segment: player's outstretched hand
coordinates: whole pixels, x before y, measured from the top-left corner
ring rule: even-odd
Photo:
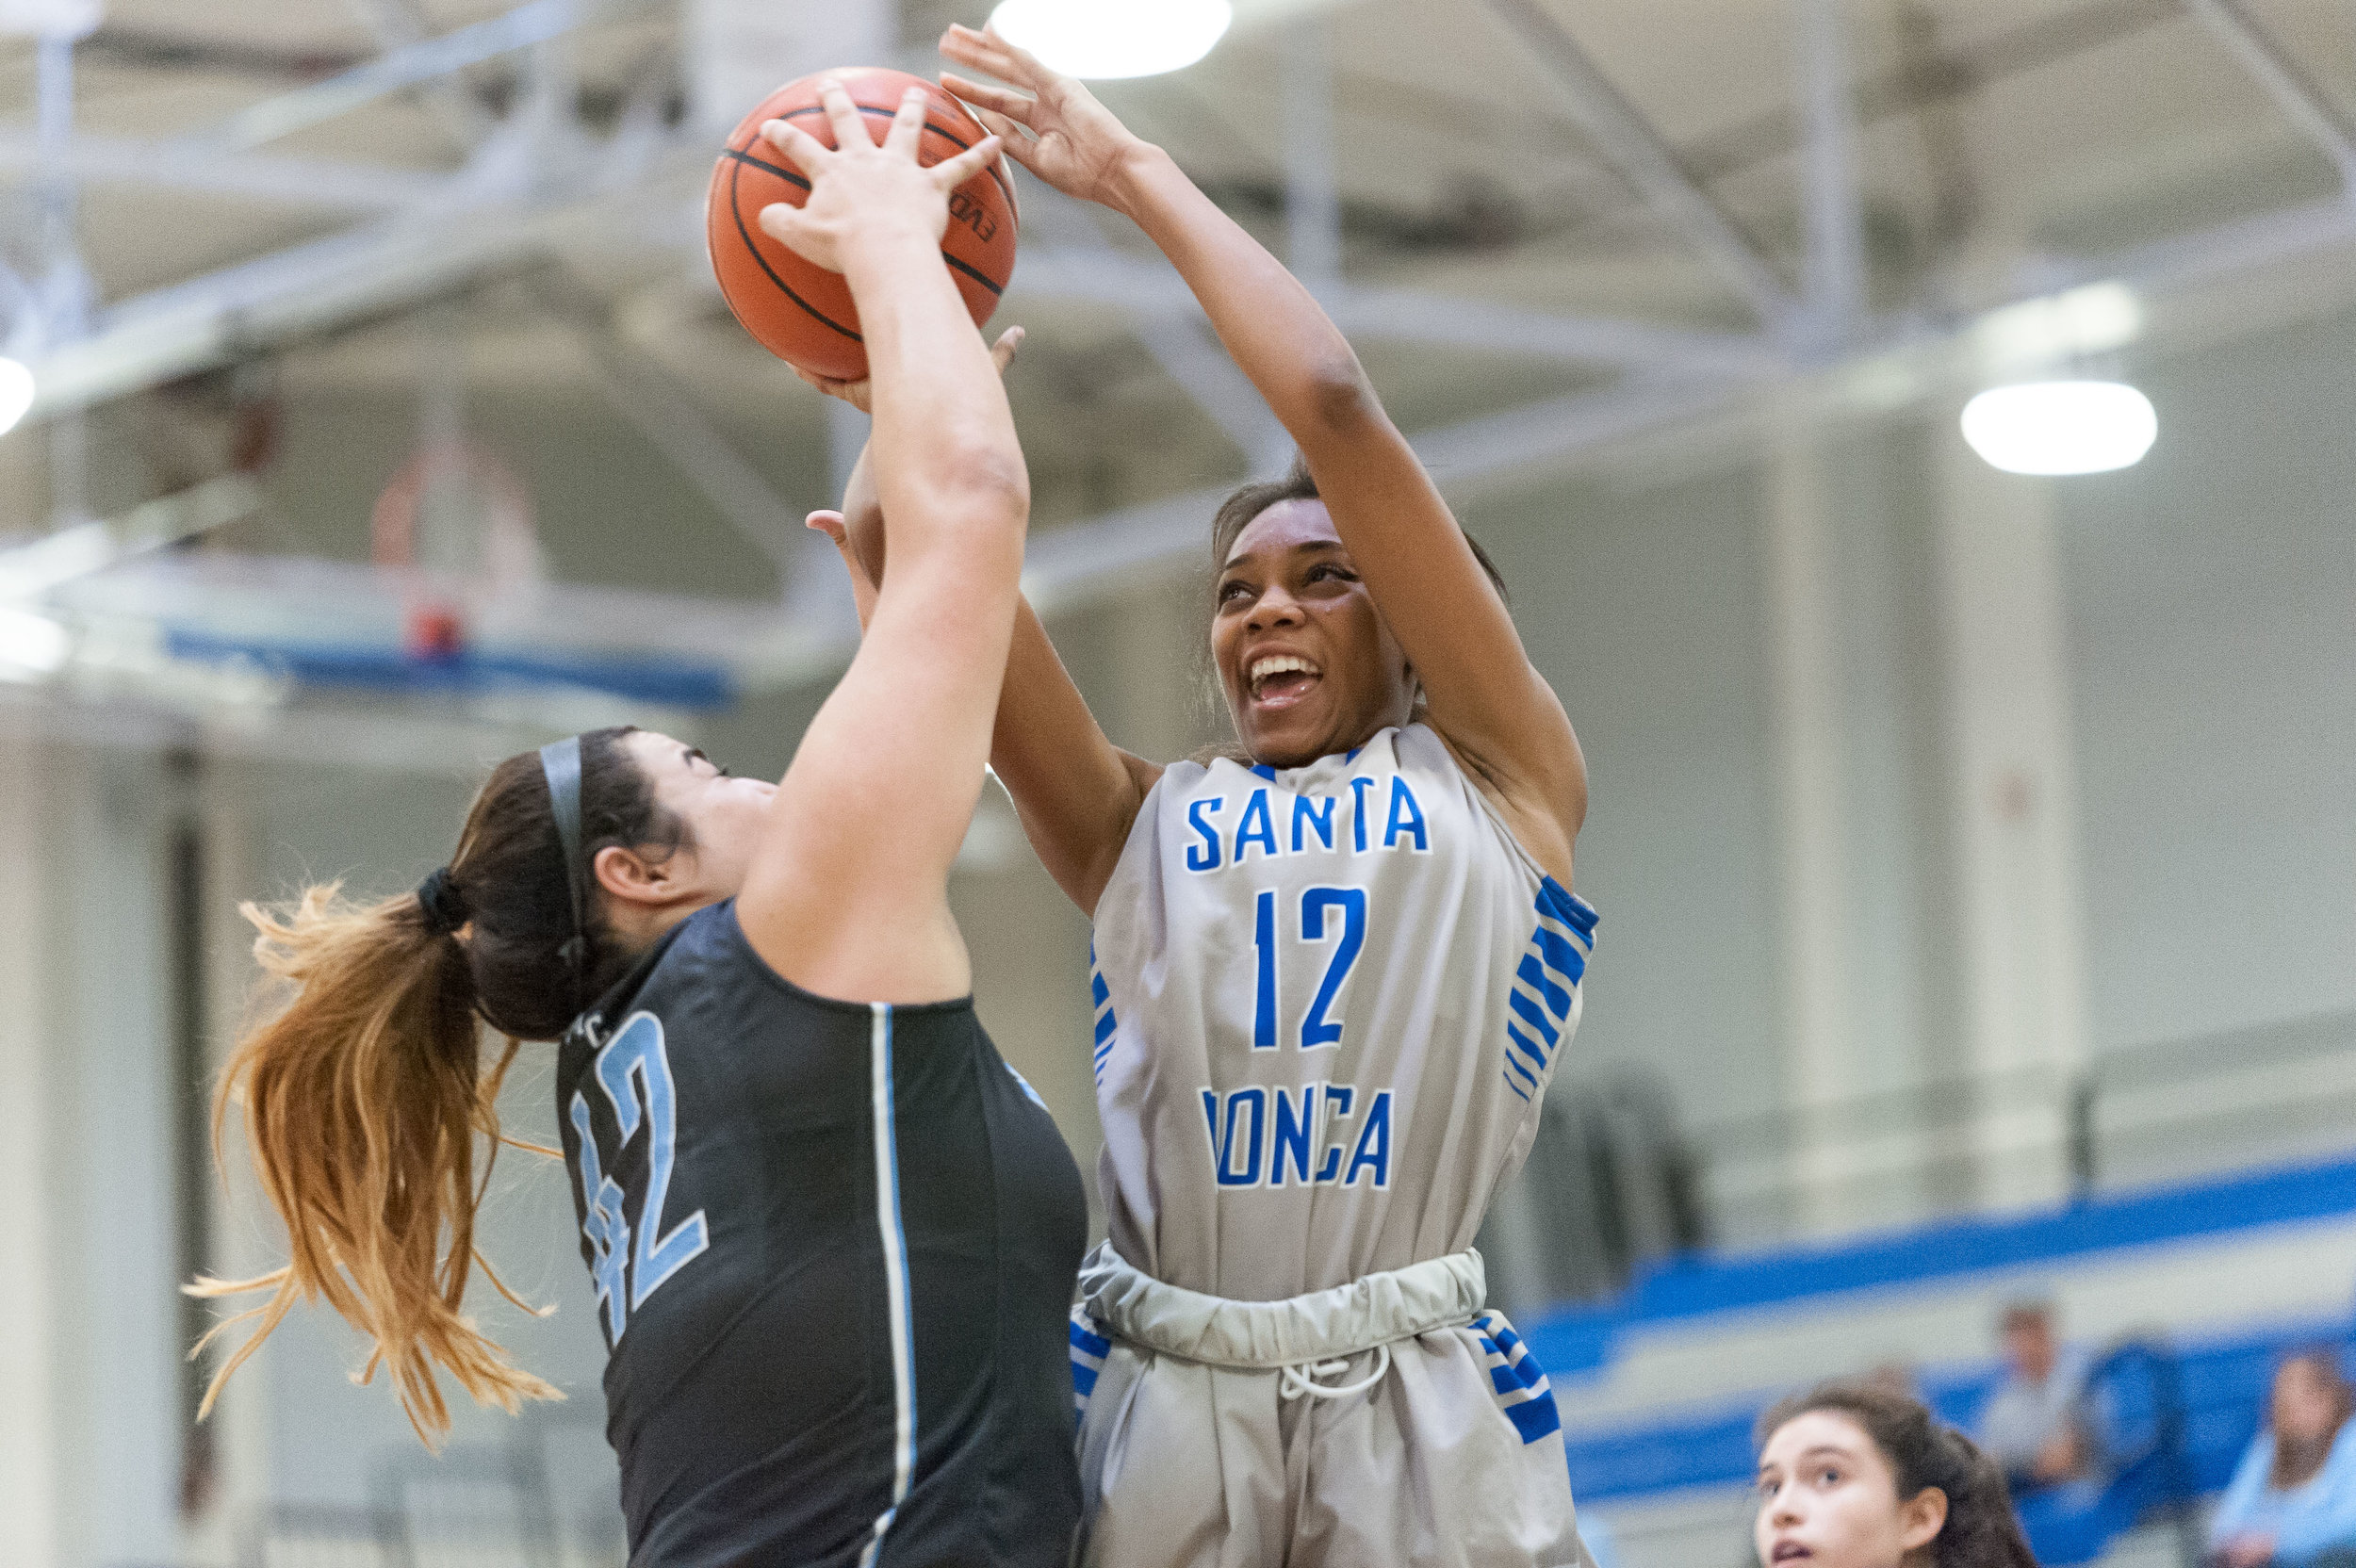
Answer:
[[[1055,72],[991,29],[976,30],[960,24],[948,27],[939,43],[942,55],[958,65],[989,74],[1022,90],[988,85],[944,72],[941,86],[972,106],[984,126],[1003,140],[1007,155],[1061,193],[1080,199],[1107,203],[1122,160],[1143,144],[1078,81]]]
[[[764,122],[761,135],[808,176],[812,185],[805,204],[771,204],[758,217],[764,231],[813,264],[836,272],[845,272],[862,240],[918,233],[936,246],[946,228],[948,193],[982,171],[999,152],[1000,139],[993,135],[955,156],[926,168],[917,162],[927,96],[922,88],[909,88],[880,147],[874,141],[859,110],[839,80],[822,83],[822,100],[838,142],[833,150],[784,120]]]

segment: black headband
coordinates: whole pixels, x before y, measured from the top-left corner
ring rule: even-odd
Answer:
[[[572,936],[559,948],[559,955],[573,973],[576,1011],[584,1006],[585,961],[587,953],[585,868],[581,865],[582,816],[581,794],[581,742],[578,735],[544,745],[539,753],[564,859],[572,916]]]

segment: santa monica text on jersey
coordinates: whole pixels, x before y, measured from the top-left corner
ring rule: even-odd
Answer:
[[[1386,1191],[1390,1184],[1394,1094],[1388,1086],[1366,1093],[1347,1084],[1313,1083],[1292,1089],[1279,1085],[1201,1090],[1216,1180],[1222,1189],[1366,1184]],[[1256,850],[1262,858],[1432,852],[1426,813],[1405,776],[1392,775],[1386,796],[1379,777],[1352,776],[1349,795],[1278,793],[1290,807],[1271,806],[1268,788],[1252,790],[1229,828],[1222,819],[1230,800],[1224,793],[1189,801],[1186,817],[1198,841],[1188,846],[1186,867],[1198,875],[1249,866]],[[1365,946],[1367,890],[1353,886],[1317,886],[1301,890],[1297,910],[1282,909],[1274,890],[1254,894],[1254,943],[1257,975],[1253,1048],[1315,1050],[1340,1046],[1344,1029],[1333,1012]],[[1307,946],[1327,948],[1326,968],[1310,1005],[1298,1021],[1277,1018],[1278,975],[1288,938]]]

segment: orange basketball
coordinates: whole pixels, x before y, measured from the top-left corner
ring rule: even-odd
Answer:
[[[843,83],[879,142],[910,85],[924,87],[930,96],[919,160],[928,167],[979,141],[987,133],[966,109],[938,85],[894,69],[856,68],[805,76],[770,95],[738,124],[714,169],[707,203],[708,245],[721,289],[736,318],[763,347],[791,364],[829,379],[857,380],[866,375],[866,352],[846,280],[808,262],[761,229],[757,214],[778,201],[798,206],[808,198],[809,181],[759,133],[763,122],[785,119],[832,148],[834,131],[820,101],[819,82],[829,75]],[[1003,157],[952,193],[941,253],[977,326],[990,318],[1013,270],[1018,216]]]

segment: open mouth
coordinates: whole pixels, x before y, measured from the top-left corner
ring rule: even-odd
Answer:
[[[1786,1540],[1776,1543],[1771,1554],[1771,1560],[1775,1563],[1809,1559],[1813,1555],[1810,1549],[1794,1541]]]
[[[1299,701],[1322,679],[1322,670],[1313,662],[1296,655],[1271,655],[1253,660],[1247,672],[1248,684],[1252,701],[1262,707],[1287,707]]]

